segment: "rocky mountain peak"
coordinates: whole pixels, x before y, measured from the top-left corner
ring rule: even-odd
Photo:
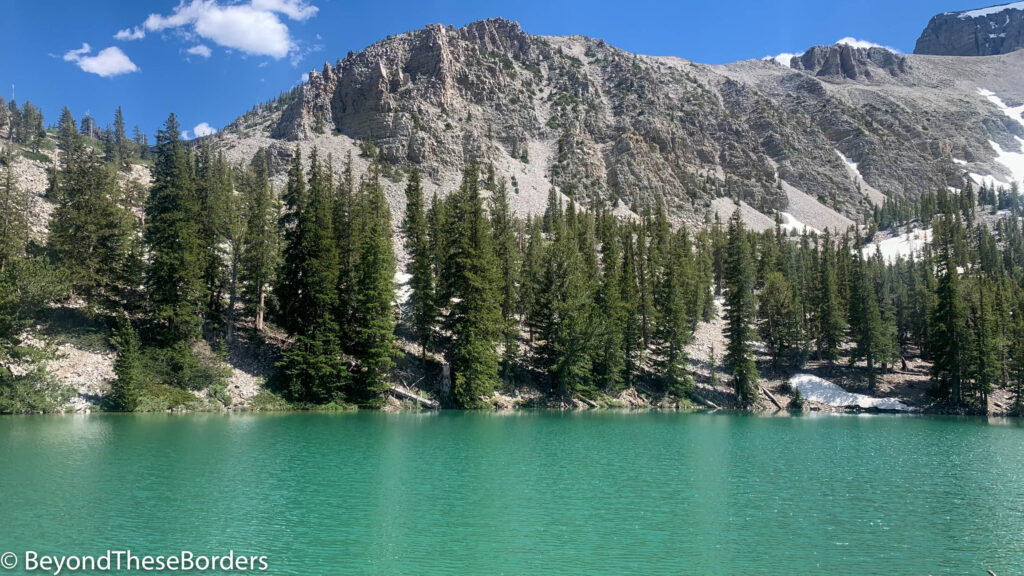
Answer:
[[[877,79],[881,76],[897,77],[906,73],[908,68],[907,60],[904,56],[880,47],[861,48],[843,44],[827,46],[814,46],[799,56],[792,59],[791,66],[798,70],[804,70],[818,77],[835,79],[840,78],[857,81]]]
[[[1024,48],[1024,1],[959,12],[950,12],[939,14],[933,17],[917,41],[914,54],[961,56],[982,56],[1004,54]]]
[[[1024,101],[1024,52],[980,59],[936,58],[899,54],[883,48],[840,45],[812,47],[785,67],[757,60],[710,67],[678,58],[638,56],[585,36],[553,37],[528,35],[513,21],[492,18],[457,27],[434,25],[392,36],[310,73],[306,82],[279,100],[237,121],[216,136],[242,160],[261,147],[273,148],[282,167],[296,145],[330,150],[336,158],[363,149],[360,141],[372,140],[390,174],[401,174],[400,168],[417,167],[441,195],[457,186],[465,162],[476,159],[494,166],[515,191],[513,204],[529,211],[541,210],[552,187],[582,204],[594,202],[624,210],[665,199],[677,215],[699,221],[718,208],[739,203],[764,214],[799,211],[810,204],[833,215],[836,223],[857,219],[887,197],[912,197],[943,186],[962,187],[965,174],[988,175],[1010,182],[1001,149],[1017,154],[1019,124],[979,90],[983,88],[1011,108]],[[392,194],[401,203],[401,189]]]

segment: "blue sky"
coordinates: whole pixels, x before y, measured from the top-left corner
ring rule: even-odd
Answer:
[[[906,0],[778,0],[689,1],[525,0],[503,2],[414,0],[356,2],[349,0],[166,0],[129,1],[93,0],[29,0],[4,2],[0,30],[0,94],[9,99],[13,82],[18,103],[28,100],[42,107],[48,123],[55,122],[64,104],[79,118],[88,111],[103,125],[111,122],[115,107],[122,104],[127,122],[152,134],[173,110],[191,135],[201,123],[218,129],[257,103],[271,99],[300,81],[302,74],[387,36],[433,23],[461,25],[474,20],[499,16],[519,21],[528,33],[553,35],[582,34],[603,39],[627,51],[655,55],[673,55],[704,63],[721,63],[803,50],[814,44],[831,44],[844,37],[853,37],[911,52],[918,35],[934,13],[979,7],[973,2]]]

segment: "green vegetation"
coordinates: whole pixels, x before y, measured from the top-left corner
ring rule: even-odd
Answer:
[[[459,187],[427,198],[421,173],[387,168],[372,140],[360,144],[369,169],[357,175],[350,157],[337,175],[331,158],[295,149],[283,190],[271,186],[271,156],[263,149],[243,165],[233,166],[209,142],[186,144],[173,114],[158,133],[153,150],[138,130],[129,138],[119,109],[110,128],[100,129],[89,116],[77,123],[67,108],[48,136],[36,108],[2,105],[0,123],[12,138],[0,161],[0,412],[39,412],[59,409],[70,393],[45,370],[52,352],[24,341],[28,328],[97,351],[116,351],[115,380],[106,408],[125,411],[208,409],[229,405],[225,352],[242,340],[276,342],[281,352],[276,372],[251,406],[257,410],[378,408],[409,362],[400,357],[396,332],[415,342],[426,385],[449,407],[482,408],[501,403],[496,394],[530,386],[561,400],[612,406],[627,386],[687,401],[696,391],[687,350],[698,324],[716,315],[715,294],[723,295],[727,338],[723,367],[739,407],[757,403],[761,372],[775,376],[799,369],[809,359],[855,366],[871,387],[904,358],[922,358],[931,364],[935,404],[954,412],[981,412],[995,389],[1009,390],[1019,413],[1024,394],[1024,238],[1018,189],[939,191],[915,201],[896,199],[871,213],[867,230],[894,230],[914,220],[934,229],[934,244],[910,261],[864,252],[860,229],[796,235],[776,226],[758,234],[745,228],[738,214],[698,230],[672,226],[665,199],[634,200],[635,219],[618,219],[581,181],[550,192],[544,214],[521,217],[511,210],[509,186],[491,165],[468,162]],[[47,197],[55,204],[45,243],[30,242],[27,198],[10,169],[16,153],[39,154],[51,141],[57,148]],[[406,212],[400,227],[410,280],[400,300],[396,294],[397,259],[385,186],[387,177],[405,180]],[[139,162],[152,162],[153,184],[150,190],[120,174]],[[1009,218],[984,218],[1003,210]]]

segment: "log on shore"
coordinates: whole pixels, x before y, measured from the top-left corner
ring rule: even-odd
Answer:
[[[439,402],[423,397],[408,389],[402,386],[394,385],[389,391],[394,395],[400,399],[413,401],[424,407],[432,409],[439,409],[440,405]]]
[[[760,390],[766,397],[770,399],[773,404],[780,410],[784,410],[781,404],[773,394],[763,386],[759,386]]]

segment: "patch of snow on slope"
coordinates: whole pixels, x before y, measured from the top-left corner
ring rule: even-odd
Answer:
[[[397,285],[397,288],[395,292],[395,300],[396,304],[401,305],[405,304],[409,299],[412,293],[412,289],[410,284],[411,274],[399,271],[395,273],[394,281]]]
[[[1019,145],[1022,152],[1013,152],[1008,150],[1004,150],[998,143],[990,140],[990,144],[997,154],[996,161],[1006,167],[1012,173],[1012,180],[1019,181],[1024,180],[1024,140],[1019,137],[1015,137]]]
[[[837,148],[835,151],[844,162],[851,170],[854,175],[855,175],[857,180],[864,180],[858,168],[858,163],[854,162],[851,158],[847,157],[840,151]]]
[[[1006,10],[1013,9],[1020,9],[1024,10],[1024,2],[1015,2],[1013,3],[1000,5],[979,9],[967,11],[959,13],[959,18],[963,19],[983,17],[993,14],[997,14]]]
[[[1006,105],[1004,101],[992,91],[980,88],[977,89],[979,94],[988,100],[1007,116],[1020,124],[1024,127],[1024,105],[1013,107]]]
[[[909,406],[895,398],[880,398],[848,392],[839,386],[829,381],[810,374],[795,374],[789,381],[791,386],[799,390],[805,400],[811,401],[835,407],[845,407],[856,406],[861,408],[908,412],[918,411],[918,408]]]
[[[932,241],[932,228],[926,229],[916,229],[882,241],[877,244],[869,243],[862,248],[862,253],[865,258],[873,257],[877,250],[881,251],[883,259],[889,263],[899,258],[909,258],[913,256],[919,256],[924,247]]]
[[[820,231],[812,227],[807,226],[801,222],[795,217],[793,215],[786,212],[780,212],[781,220],[780,228],[788,234],[794,230],[801,234],[805,231],[809,233],[813,232],[820,233]]]

